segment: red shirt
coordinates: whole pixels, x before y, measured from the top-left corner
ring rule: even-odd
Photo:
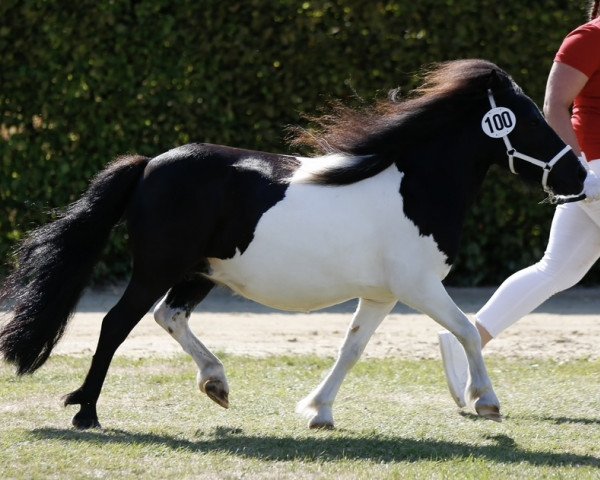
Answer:
[[[580,145],[588,160],[600,159],[600,17],[599,17],[577,28],[566,37],[555,57],[555,62],[566,64],[578,70],[587,76],[589,80],[574,101],[572,119],[573,127]]]

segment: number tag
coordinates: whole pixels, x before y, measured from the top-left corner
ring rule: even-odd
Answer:
[[[488,111],[483,118],[481,124],[484,133],[490,137],[495,138],[500,138],[509,134],[516,126],[516,118],[514,114],[510,109],[503,107],[497,107]]]

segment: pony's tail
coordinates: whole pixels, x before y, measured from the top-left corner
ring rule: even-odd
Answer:
[[[91,276],[93,269],[114,225],[120,220],[149,159],[141,156],[125,156],[117,159],[95,177],[82,197],[66,209],[57,220],[32,231],[16,250],[16,267],[0,287],[0,306],[8,306],[14,313],[0,331],[0,352],[6,361],[15,364],[18,375],[32,373],[43,364],[62,335],[82,293]]]

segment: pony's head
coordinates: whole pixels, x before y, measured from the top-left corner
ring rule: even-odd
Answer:
[[[498,143],[496,150],[503,150],[494,156],[497,162],[508,166],[512,173],[519,175],[528,181],[540,183],[551,198],[557,195],[569,196],[581,193],[586,173],[578,158],[547,123],[539,109],[535,104],[510,78],[506,73],[497,67],[489,72],[486,110],[481,121],[481,132],[487,141]]]

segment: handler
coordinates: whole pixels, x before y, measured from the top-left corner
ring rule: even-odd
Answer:
[[[585,163],[587,157],[588,176],[584,188],[587,198],[584,202],[570,203],[557,206],[552,223],[547,248],[543,257],[539,262],[516,273],[506,279],[490,299],[475,316],[483,347],[495,337],[522,317],[531,312],[551,296],[578,283],[600,257],[600,31],[599,0],[595,0],[590,5],[588,22],[578,27],[565,38],[555,57],[547,82],[543,109],[548,122],[562,138]],[[464,396],[468,367],[464,351],[456,338],[448,332],[438,334],[447,382],[453,398],[460,407],[466,405]]]

